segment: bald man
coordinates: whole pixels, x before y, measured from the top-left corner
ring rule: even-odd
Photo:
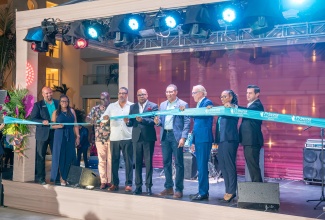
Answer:
[[[54,130],[50,128],[49,124],[51,121],[51,116],[54,111],[58,108],[58,100],[53,99],[53,92],[51,88],[47,87],[43,87],[42,92],[43,100],[39,101],[34,104],[33,109],[31,115],[31,121],[42,123],[42,125],[36,125],[36,132],[35,136],[36,140],[36,182],[41,183],[39,184],[46,185],[45,175],[46,177],[45,168],[45,159],[48,146],[50,146],[51,152],[53,148]]]
[[[130,119],[126,118],[124,119],[128,127],[133,127],[132,134],[132,139],[135,155],[135,182],[136,188],[132,194],[137,195],[142,194],[142,164],[144,158],[146,170],[146,194],[150,196],[152,193],[151,188],[153,184],[152,181],[152,176],[153,170],[152,161],[156,137],[155,125],[153,116],[147,117],[139,117]],[[148,101],[148,92],[144,89],[139,89],[137,92],[137,96],[138,102],[130,106],[130,114],[137,114],[147,112],[158,111],[158,105],[152,102]]]

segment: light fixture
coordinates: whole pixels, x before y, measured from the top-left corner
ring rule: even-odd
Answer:
[[[140,37],[140,33],[139,32],[142,28],[144,23],[142,15],[136,15],[128,14],[126,15],[121,15],[113,16],[110,22],[109,29],[109,34],[112,39],[114,39],[114,44],[116,47],[120,47],[129,45],[133,40],[134,39]]]
[[[246,26],[250,27],[253,34],[256,35],[264,34],[273,29],[275,24],[278,24],[282,22],[283,18],[282,13],[281,15],[279,1],[271,0],[263,0],[265,1],[257,0],[247,0],[247,4],[245,8],[242,21],[242,25],[245,27]]]
[[[156,15],[156,17],[154,23],[154,28],[155,32],[159,35],[163,35],[161,33],[175,28],[180,24],[182,23],[182,16],[180,11],[159,11]]]
[[[35,52],[47,52],[48,50],[49,44],[45,42],[41,41],[43,42],[39,42],[35,41],[37,42],[32,42],[31,45],[31,49]]]
[[[216,15],[214,7],[210,7],[206,5],[196,5],[192,6],[188,6],[186,10],[185,20],[184,23],[181,28],[186,33],[188,33],[191,38],[200,39],[207,39],[209,38],[212,31],[216,31],[220,28],[219,24],[217,21],[217,15]]]
[[[88,42],[87,40],[83,38],[80,38],[76,40],[73,45],[75,49],[83,49],[87,47],[88,46]]]
[[[225,8],[227,9],[224,9],[222,13],[222,17],[224,21],[229,23],[233,22],[236,18],[236,11],[234,9],[230,8]]]
[[[41,22],[41,26],[44,36],[43,41],[47,43],[52,45],[56,45],[56,42],[55,37],[58,32],[58,28],[53,18],[48,18],[50,19],[45,19]]]

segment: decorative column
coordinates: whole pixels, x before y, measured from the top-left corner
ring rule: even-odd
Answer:
[[[16,32],[17,40],[16,44],[17,48],[16,59],[16,87],[27,88],[34,97],[35,102],[37,99],[37,92],[38,58],[38,54],[30,49],[30,44],[23,40],[26,35],[28,30],[17,30]],[[31,133],[28,139],[28,143],[27,145],[28,149],[25,153],[28,158],[22,158],[18,159],[16,154],[14,160],[13,181],[26,182],[30,181],[34,181],[35,175],[35,153],[36,149],[35,130],[35,126],[30,126],[31,130]],[[27,65],[29,70],[26,76]]]
[[[124,87],[128,88],[129,92],[129,93],[128,97],[129,101],[134,102],[135,87],[134,82],[134,53],[129,52],[125,52],[120,54],[119,55],[119,89],[120,87]]]

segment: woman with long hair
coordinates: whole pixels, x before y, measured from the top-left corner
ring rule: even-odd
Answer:
[[[60,175],[60,179],[61,185],[65,186],[67,183],[67,178],[70,166],[75,163],[76,159],[76,154],[75,147],[79,145],[80,140],[79,129],[79,125],[69,125],[59,124],[57,125],[53,125],[52,128],[55,129],[54,138],[52,157],[51,182],[55,181],[58,174]],[[75,111],[69,107],[69,98],[65,95],[61,95],[59,100],[59,104],[58,109],[53,112],[52,117],[52,122],[57,123],[77,123]]]
[[[229,202],[236,197],[237,183],[237,178],[236,161],[237,151],[239,143],[239,137],[237,125],[238,123],[238,117],[224,116],[219,116],[217,121],[216,130],[215,143],[218,144],[218,160],[222,174],[224,178],[225,188],[225,194],[221,201],[224,202]],[[223,105],[227,107],[237,108],[238,102],[237,95],[231,90],[226,90],[222,92],[220,97]]]

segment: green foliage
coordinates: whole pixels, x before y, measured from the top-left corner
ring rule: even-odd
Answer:
[[[4,79],[5,70],[10,69],[14,66],[15,62],[16,48],[16,44],[15,21],[15,13],[12,6],[11,2],[7,7],[1,8],[0,9],[0,87],[4,86],[3,85]]]

